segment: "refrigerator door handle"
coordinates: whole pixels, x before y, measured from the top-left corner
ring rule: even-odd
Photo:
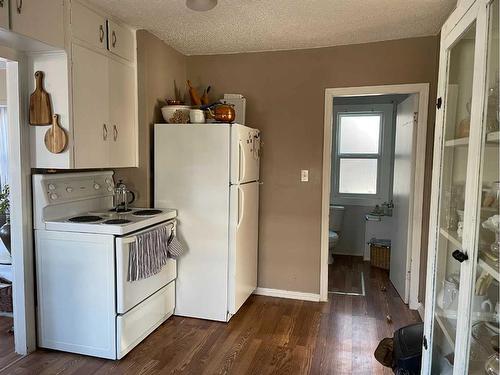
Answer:
[[[242,143],[241,139],[238,144],[239,150],[239,178],[238,182],[241,182],[245,176],[246,170],[246,158]]]
[[[238,187],[238,217],[237,228],[238,230],[243,219],[245,203],[244,205],[244,193],[243,189],[239,186]]]

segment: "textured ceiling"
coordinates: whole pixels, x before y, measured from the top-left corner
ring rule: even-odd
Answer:
[[[456,0],[220,0],[216,8],[207,12],[197,12],[187,9],[184,0],[90,0],[90,2],[103,8],[111,14],[136,27],[148,30],[182,53],[192,55],[311,48],[433,35],[437,34],[441,26],[455,5]]]

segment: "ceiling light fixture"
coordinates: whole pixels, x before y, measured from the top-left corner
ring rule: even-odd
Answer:
[[[213,9],[217,4],[218,0],[186,0],[186,6],[190,9],[191,9],[195,11],[207,11]]]

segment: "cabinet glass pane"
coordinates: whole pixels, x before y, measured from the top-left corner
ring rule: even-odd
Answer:
[[[432,339],[433,367],[433,374],[448,374],[454,363],[454,353],[456,333],[458,300],[461,267],[459,262],[452,257],[452,253],[456,250],[462,250],[462,237],[464,209],[464,196],[467,177],[468,141],[473,78],[476,27],[474,23],[457,41],[448,51],[449,64],[444,108],[445,112],[444,127],[444,144],[442,158],[442,171],[440,192],[439,227],[437,248],[436,285],[433,341]]]
[[[489,374],[486,369],[496,365],[498,370],[498,349],[499,345],[498,332],[499,309],[498,305],[499,293],[499,203],[500,181],[499,170],[499,25],[499,1],[495,0],[490,7],[489,33],[487,67],[486,90],[483,127],[483,156],[481,160],[481,197],[478,212],[478,223],[475,246],[477,251],[475,282],[472,291],[471,335],[470,339],[469,374]]]

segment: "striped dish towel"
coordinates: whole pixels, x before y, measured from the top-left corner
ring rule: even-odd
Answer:
[[[129,254],[129,263],[127,281],[135,281],[147,278],[159,273],[168,260],[169,242],[171,235],[173,235],[173,225],[169,226],[165,226],[143,233],[137,235],[135,242],[131,243]]]

